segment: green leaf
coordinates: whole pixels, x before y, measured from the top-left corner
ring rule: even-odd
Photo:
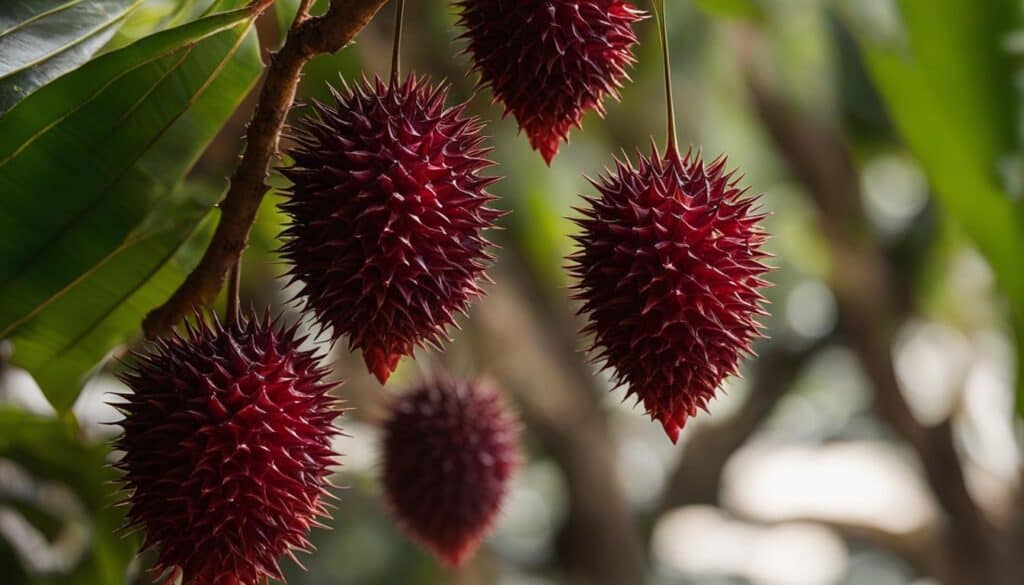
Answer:
[[[144,0],[143,4],[128,17],[111,40],[104,48],[102,53],[122,48],[144,37],[165,29],[174,28],[203,17],[214,7],[221,11],[239,7],[246,3],[240,0],[230,3],[222,1],[217,3],[212,0]]]
[[[5,253],[0,259],[0,337],[16,337],[14,361],[28,366],[57,410],[69,408],[80,389],[76,382],[96,363],[85,363],[87,354],[102,356],[122,337],[138,329],[138,321],[82,319],[106,332],[96,339],[88,329],[54,328],[45,324],[80,319],[83,308],[95,306],[100,314],[113,313],[112,300],[129,298],[128,292],[141,288],[140,276],[153,273],[158,264],[131,264],[128,257],[167,258],[202,215],[181,214],[173,194],[175,187],[254,84],[261,68],[250,8],[211,16],[149,37],[101,57],[39,90],[0,118],[0,191],[4,198],[4,214],[0,214],[0,231],[5,231]],[[133,308],[142,312],[160,303],[150,294],[144,297],[149,306]],[[65,359],[57,364],[41,360],[42,356]],[[153,225],[173,226],[153,232]]]
[[[86,62],[111,38],[128,15],[143,0],[9,0],[0,7],[0,115],[45,84]]]
[[[866,14],[864,3],[850,2],[846,15],[858,40],[869,70],[899,131],[926,171],[943,208],[958,222],[989,262],[1009,300],[1014,317],[1019,357],[1024,358],[1024,272],[1021,268],[1024,255],[1024,222],[1005,185],[1004,168],[1018,157],[1018,111],[1013,62],[1004,45],[1019,22],[1016,0],[899,0],[899,14]],[[1024,376],[1018,375],[1019,411],[1024,416]]]
[[[78,512],[82,517],[57,517],[52,519],[71,529],[86,530],[87,547],[81,560],[66,574],[36,575],[31,582],[41,585],[123,585],[128,564],[134,556],[136,544],[133,539],[121,537],[117,531],[122,522],[122,512],[113,505],[116,501],[109,484],[116,476],[106,464],[106,449],[104,445],[90,443],[77,439],[66,426],[58,420],[9,409],[0,409],[0,457],[14,462],[37,481],[55,482],[69,488],[83,509]],[[46,517],[47,511],[39,509],[33,517]]]
[[[212,230],[201,228],[187,246],[183,246],[209,211],[219,192],[208,192],[197,195],[186,189],[182,189],[151,215],[152,225],[144,225],[118,251],[35,314],[12,337],[15,350],[11,362],[31,372],[44,393],[59,412],[70,408],[87,378],[112,348],[123,342],[126,336],[136,331],[145,315],[169,296],[182,282],[196,264]]]

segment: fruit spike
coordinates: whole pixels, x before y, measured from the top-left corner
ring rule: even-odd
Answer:
[[[588,320],[583,332],[594,334],[592,354],[614,372],[614,380],[643,403],[649,416],[660,421],[673,443],[686,422],[713,397],[722,380],[736,372],[739,358],[761,334],[755,317],[765,314],[760,288],[768,285],[760,278],[769,269],[761,262],[769,255],[760,249],[767,238],[759,225],[762,216],[753,210],[757,197],[745,197],[723,156],[707,165],[690,152],[683,158],[671,147],[662,157],[653,145],[650,158],[638,154],[638,166],[617,160],[615,171],[592,183],[601,195],[585,199],[590,205],[575,222],[583,229],[575,237],[579,248],[570,258],[576,299],[583,301],[580,311]]]
[[[182,579],[182,585],[259,585],[266,577],[283,580],[277,561],[285,553],[295,560],[294,550],[308,550],[307,533],[326,513],[327,477],[335,461],[331,443],[338,431],[332,423],[341,413],[338,401],[328,393],[336,384],[325,381],[327,371],[318,365],[319,355],[300,349],[295,327],[283,327],[266,317],[241,318],[233,325],[211,324],[197,315],[195,323],[153,343],[145,353],[135,354],[135,364],[121,377],[131,390],[116,407],[125,415],[116,448],[125,453],[116,466],[122,470],[128,508],[126,528],[144,532],[143,550],[158,549],[154,572]]]
[[[394,405],[385,429],[383,448],[383,484],[392,512],[410,535],[435,554],[442,563],[451,567],[459,566],[472,554],[489,531],[499,511],[518,461],[517,422],[507,411],[501,395],[490,386],[476,382],[433,382],[401,396]]]
[[[460,24],[467,30],[461,37],[468,40],[467,52],[472,56],[474,70],[480,73],[480,86],[490,86],[496,100],[515,116],[520,128],[525,131],[533,148],[539,151],[549,166],[573,126],[580,127],[583,114],[592,109],[603,115],[605,97],[618,98],[618,92],[627,76],[626,69],[635,62],[631,51],[637,40],[631,25],[645,17],[644,13],[625,0],[459,0]]]
[[[465,313],[471,300],[482,293],[480,282],[487,279],[484,271],[492,259],[482,231],[493,227],[500,213],[485,206],[494,199],[485,189],[498,179],[479,174],[494,163],[484,158],[490,149],[482,147],[481,122],[464,114],[466,104],[445,108],[446,86],[435,87],[411,75],[403,82],[367,81],[334,94],[335,105],[314,104],[317,117],[307,117],[299,126],[291,166],[282,172],[293,183],[281,208],[289,218],[281,254],[291,266],[290,279],[301,284],[297,297],[304,299],[320,324],[331,326],[334,337],[348,336],[350,349],[360,349],[369,370],[384,384],[402,356],[425,344],[440,348],[457,312]]]

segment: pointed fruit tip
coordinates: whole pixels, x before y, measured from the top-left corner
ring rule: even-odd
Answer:
[[[669,421],[662,421],[663,427],[666,434],[673,445],[678,444],[678,441],[681,428],[675,422]]]
[[[377,379],[381,385],[385,385],[391,375],[395,370],[401,357],[401,354],[387,354],[382,350],[374,348],[364,350],[364,360],[369,370]]]

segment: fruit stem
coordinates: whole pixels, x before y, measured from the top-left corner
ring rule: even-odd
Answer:
[[[396,0],[394,36],[391,75],[390,79],[393,86],[397,81],[400,73],[400,59],[401,45],[402,27],[404,16],[405,0]]]
[[[664,80],[667,105],[668,131],[668,152],[677,153],[676,123],[674,112],[674,101],[672,85],[669,43],[667,29],[667,0],[652,0],[660,37],[663,56]]]
[[[228,282],[226,319],[229,326],[233,326],[238,322],[239,316],[240,292],[241,257],[232,266],[230,272]]]

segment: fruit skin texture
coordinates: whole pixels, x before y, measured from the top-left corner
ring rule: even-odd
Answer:
[[[651,417],[659,421],[674,443],[688,418],[703,410],[724,378],[736,372],[740,354],[749,353],[752,340],[761,336],[756,316],[768,314],[762,308],[765,299],[757,289],[768,285],[761,277],[769,268],[761,262],[769,255],[761,249],[767,237],[758,224],[764,216],[753,211],[757,197],[746,197],[722,156],[707,165],[691,153],[681,157],[671,148],[662,157],[653,146],[650,158],[638,154],[638,165],[616,160],[616,168],[597,181],[591,181],[601,195],[585,199],[590,205],[575,222],[583,229],[575,237],[579,248],[570,258],[577,299],[583,302],[580,312],[589,318],[583,332],[594,334],[592,354],[612,370],[615,383],[628,386],[627,396],[635,395]]]
[[[487,279],[484,271],[492,259],[482,231],[493,226],[500,213],[485,206],[494,199],[485,189],[498,179],[481,176],[481,172],[494,163],[487,161],[479,119],[464,116],[465,104],[444,108],[447,89],[410,76],[403,82],[367,81],[334,94],[334,105],[313,104],[317,116],[304,119],[297,130],[294,165],[281,171],[293,183],[281,208],[291,220],[282,235],[281,255],[291,266],[290,279],[301,284],[297,297],[304,299],[320,324],[332,326],[334,338],[348,335],[350,349],[360,349],[368,368],[384,384],[400,359],[425,343],[440,348],[457,311],[465,313],[471,300],[482,293],[480,282]]]
[[[579,127],[584,113],[592,109],[603,115],[603,101],[608,95],[618,99],[618,91],[628,76],[625,70],[634,63],[632,47],[638,42],[631,25],[645,17],[644,13],[625,0],[459,0],[460,23],[467,31],[461,36],[468,40],[467,52],[472,56],[474,70],[480,73],[480,86],[490,86],[496,100],[515,116],[520,128],[526,132],[532,146],[550,164],[572,127]]]
[[[279,327],[267,318],[245,317],[236,325],[209,324],[197,315],[196,323],[154,343],[121,378],[133,391],[122,395],[123,433],[115,447],[125,453],[117,465],[124,473],[122,482],[127,491],[127,528],[145,532],[143,550],[157,548],[156,574],[182,575],[184,585],[257,585],[266,576],[282,581],[277,559],[309,547],[306,536],[311,526],[321,526],[316,518],[326,515],[327,477],[334,462],[331,441],[338,432],[331,422],[341,413],[337,400],[327,393],[336,385],[325,381],[326,371],[318,365],[319,355],[300,349],[295,327]]]
[[[447,566],[457,567],[469,558],[492,527],[507,492],[507,485],[518,465],[518,422],[506,409],[503,398],[493,387],[479,382],[432,382],[405,394],[396,401],[384,429],[383,452],[383,486],[393,514],[408,533]]]

